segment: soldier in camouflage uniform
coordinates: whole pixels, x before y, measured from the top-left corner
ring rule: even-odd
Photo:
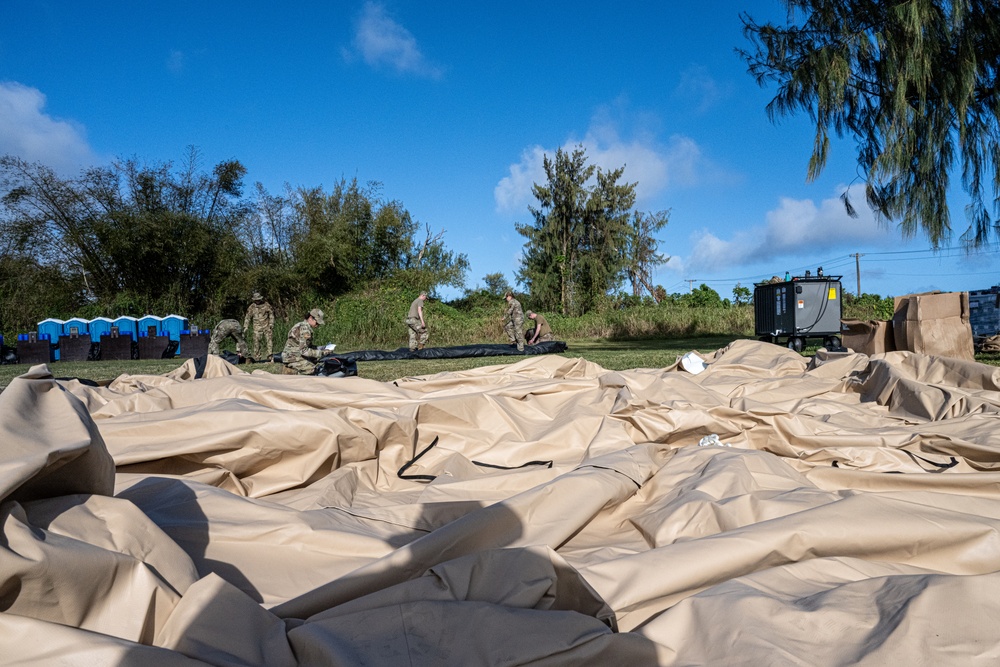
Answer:
[[[421,292],[417,298],[411,303],[408,315],[404,320],[408,328],[409,338],[409,349],[411,352],[419,349],[423,349],[428,341],[429,336],[423,314],[423,304],[427,297],[426,292]]]
[[[527,344],[533,345],[539,342],[549,342],[555,340],[550,326],[545,317],[532,311],[528,311],[527,315],[529,319],[534,320],[535,326],[526,334]]]
[[[523,352],[525,344],[524,331],[524,314],[520,303],[510,291],[504,295],[508,305],[503,317],[504,325],[504,329],[510,340],[511,344],[516,344],[517,350]]]
[[[249,357],[248,347],[243,336],[243,328],[237,320],[231,319],[224,319],[217,324],[213,330],[211,336],[207,353],[216,355],[220,354],[220,343],[228,337],[232,337],[236,342],[238,353],[241,357],[245,358]]]
[[[252,323],[253,329],[253,359],[258,360],[266,360],[273,353],[273,333],[274,315],[272,307],[267,303],[259,292],[254,292],[252,296],[252,302],[246,313],[243,325],[244,331],[249,332]],[[261,343],[262,336],[266,342],[266,347],[262,354]]]
[[[317,362],[323,355],[324,351],[316,348],[312,344],[313,328],[324,323],[323,311],[314,309],[309,312],[305,320],[294,325],[289,332],[287,340],[282,353],[282,362],[286,370],[299,374],[313,374]]]

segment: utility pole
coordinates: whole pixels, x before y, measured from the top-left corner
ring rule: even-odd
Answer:
[[[861,295],[860,267],[859,258],[864,255],[860,253],[854,253],[854,257],[856,261],[857,292],[857,295],[860,299]]]
[[[697,281],[697,279],[685,279],[685,281],[689,283],[689,293],[693,293],[693,283]]]

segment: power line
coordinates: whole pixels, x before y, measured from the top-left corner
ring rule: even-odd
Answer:
[[[880,276],[905,277],[927,277],[926,273],[917,274],[895,273],[881,273]],[[962,277],[970,275],[969,273],[949,273],[943,274],[935,272],[934,277]],[[1000,271],[988,271],[986,272],[976,272],[976,275],[1000,275]]]
[[[870,252],[866,254],[873,256],[906,254],[927,253],[937,254],[938,253],[954,251],[962,251],[962,255],[972,256],[982,254],[991,254],[1000,253],[1000,246],[992,247],[983,247],[972,249],[962,246],[952,246],[948,247],[935,249],[931,248],[915,250],[893,251]]]

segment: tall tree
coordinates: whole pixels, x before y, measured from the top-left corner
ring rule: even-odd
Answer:
[[[857,144],[859,169],[866,181],[866,199],[883,221],[897,221],[906,237],[922,229],[936,248],[952,233],[947,198],[952,170],[960,168],[962,186],[970,198],[966,209],[970,224],[961,238],[970,245],[982,245],[997,233],[997,217],[1000,212],[1000,81],[1000,11],[995,0],[784,0],[788,10],[787,25],[761,24],[744,15],[744,32],[755,48],[740,52],[759,83],[776,82],[779,90],[766,109],[772,118],[805,110],[815,122],[815,140],[807,177],[816,178],[827,162],[830,132],[852,135]],[[844,200],[849,212],[853,211],[845,193]]]
[[[517,231],[527,238],[518,279],[528,287],[533,299],[541,308],[558,309],[565,315],[582,313],[592,308],[601,297],[621,282],[624,270],[624,249],[628,241],[630,212],[635,200],[635,184],[619,183],[625,167],[607,172],[587,163],[585,149],[578,147],[570,153],[558,149],[553,160],[546,155],[542,161],[547,183],[533,185],[533,192],[539,204],[539,208],[529,207],[534,219],[534,224],[517,224]]]
[[[534,184],[532,189],[540,208],[528,207],[534,218],[534,226],[517,224],[517,229],[527,240],[518,277],[524,283],[542,308],[551,309],[558,307],[565,314],[569,313],[574,287],[575,269],[579,254],[580,239],[589,192],[586,185],[596,168],[587,164],[584,148],[578,147],[570,154],[558,148],[554,160],[544,155],[543,164],[547,182],[543,185]]]
[[[658,253],[658,242],[656,235],[669,223],[669,210],[654,212],[635,211],[632,216],[625,252],[625,271],[634,296],[639,297],[645,288],[657,302],[661,301],[661,290],[656,290],[652,283],[652,273],[655,268],[668,262],[671,257]]]

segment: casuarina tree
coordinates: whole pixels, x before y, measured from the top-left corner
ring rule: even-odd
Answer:
[[[533,300],[540,308],[558,310],[566,315],[576,315],[591,310],[603,296],[622,283],[629,261],[627,254],[633,230],[630,220],[635,199],[635,184],[619,183],[625,167],[608,171],[588,164],[584,148],[578,147],[570,153],[558,149],[554,158],[544,157],[545,184],[534,184],[533,193],[540,204],[538,208],[530,207],[535,223],[517,225],[518,232],[527,238],[518,279],[527,286]]]
[[[767,109],[772,118],[804,111],[815,121],[815,139],[807,175],[814,179],[826,165],[832,132],[856,141],[858,170],[866,183],[867,200],[883,222],[896,221],[906,237],[923,230],[936,248],[951,235],[951,220],[947,198],[952,187],[951,176],[957,171],[967,198],[968,228],[961,237],[971,246],[983,245],[996,235],[1000,203],[1000,81],[1000,11],[995,0],[786,0],[789,21],[784,25],[757,22],[744,15],[744,31],[754,47],[740,52],[759,84],[776,83],[779,89]],[[850,200],[843,196],[849,212],[853,212]]]

